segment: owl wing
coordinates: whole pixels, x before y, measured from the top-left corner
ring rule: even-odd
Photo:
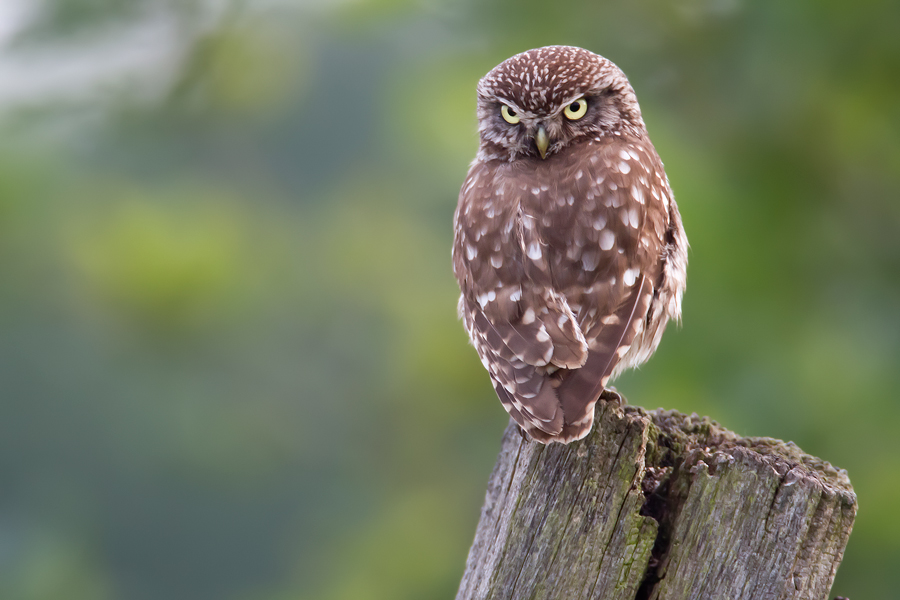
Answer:
[[[586,362],[588,348],[575,315],[564,297],[548,286],[533,286],[525,273],[525,250],[521,246],[521,215],[514,204],[501,205],[496,196],[497,191],[493,169],[475,164],[463,186],[455,219],[453,266],[462,291],[459,310],[470,338],[491,378],[500,401],[522,427],[556,433],[562,429],[563,415],[546,375],[554,370],[577,368]]]
[[[517,287],[511,294],[501,290],[500,296],[484,306],[468,301],[465,294],[461,295],[460,310],[470,338],[491,377],[496,393],[506,409],[521,426],[528,430],[538,429],[549,434],[559,433],[563,429],[564,415],[548,375],[552,370],[578,368],[588,357],[588,347],[572,312],[564,298],[550,293],[537,304],[532,300],[521,302],[522,289]],[[528,308],[520,309],[527,303]]]
[[[590,430],[593,422],[595,402],[606,386],[617,364],[630,349],[636,338],[644,328],[643,316],[647,314],[653,295],[653,286],[645,275],[635,285],[633,289],[614,312],[604,318],[604,322],[591,333],[590,351],[584,365],[578,369],[566,372],[556,392],[559,403],[565,416],[565,425],[558,437],[571,440],[583,438]]]

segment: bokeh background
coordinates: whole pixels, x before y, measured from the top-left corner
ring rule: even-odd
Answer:
[[[858,598],[900,598],[895,578],[900,561],[900,106],[900,2],[823,0],[643,0],[639,1],[435,0],[1,0],[0,5],[0,598],[15,600],[345,600],[415,600],[453,597],[507,417],[455,317],[456,287],[450,269],[451,220],[457,192],[477,146],[473,86],[488,69],[515,52],[552,43],[581,45],[611,58],[629,74],[679,202],[692,245],[683,329],[671,327],[653,361],[616,384],[633,404],[706,414],[744,435],[783,437],[849,471],[861,508],[833,593]]]

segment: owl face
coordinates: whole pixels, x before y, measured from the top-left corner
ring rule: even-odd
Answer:
[[[478,84],[478,113],[482,160],[498,159],[511,161],[526,157],[545,159],[575,144],[604,136],[626,133],[639,138],[645,131],[635,95],[623,72],[608,60],[584,49],[565,46],[549,46],[528,51],[512,57],[491,70]]]

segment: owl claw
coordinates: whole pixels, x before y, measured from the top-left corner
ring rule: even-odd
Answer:
[[[529,442],[531,439],[523,428],[517,424],[517,430],[523,441]]]
[[[613,403],[621,406],[622,405],[626,404],[626,399],[621,395],[617,391],[614,387],[610,387],[603,390],[600,395],[599,399],[607,403]]]

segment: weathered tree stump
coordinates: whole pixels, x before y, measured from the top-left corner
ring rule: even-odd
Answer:
[[[742,438],[707,419],[662,410],[650,411],[600,401],[593,431],[587,438],[569,445],[542,445],[525,440],[512,422],[505,432],[457,599],[737,600],[790,599],[826,600],[848,539],[858,505],[846,472],[804,453],[793,444],[767,438]]]

